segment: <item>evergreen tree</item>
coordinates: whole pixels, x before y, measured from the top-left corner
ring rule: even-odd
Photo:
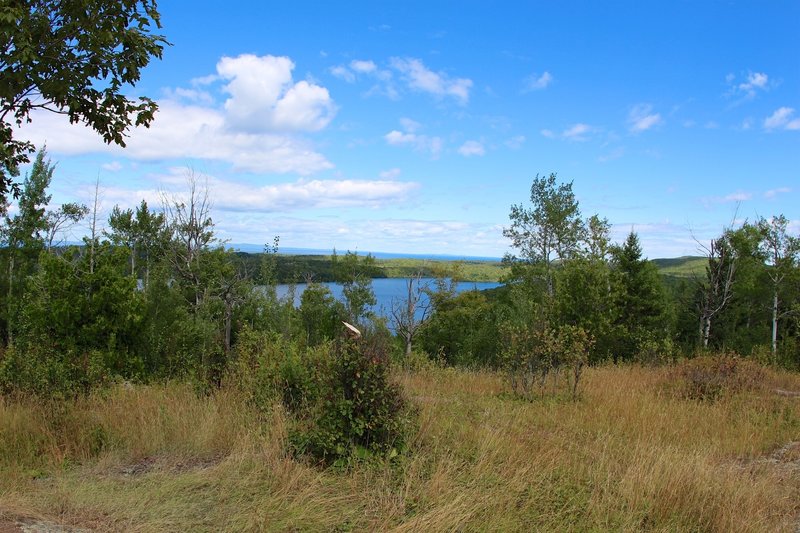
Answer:
[[[619,289],[617,297],[619,336],[614,358],[631,359],[636,355],[641,344],[649,340],[663,340],[669,332],[665,291],[656,266],[641,255],[642,251],[637,234],[631,230],[623,246],[614,248],[612,253],[615,272],[618,277]]]

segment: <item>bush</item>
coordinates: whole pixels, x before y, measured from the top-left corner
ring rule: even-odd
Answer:
[[[733,394],[744,391],[754,390],[763,386],[765,378],[765,372],[763,367],[757,363],[739,357],[734,353],[724,352],[713,356],[701,356],[685,361],[677,366],[674,371],[674,376],[679,385],[679,392],[685,398],[710,401],[716,400],[725,394]]]
[[[341,463],[353,456],[375,455],[392,457],[403,451],[407,426],[410,420],[410,412],[404,400],[399,386],[390,380],[387,347],[379,338],[340,341],[333,349],[327,370],[317,384],[317,399],[304,416],[300,412],[293,429],[290,433],[290,440],[297,453],[309,455],[325,464]]]
[[[557,393],[563,382],[573,399],[577,397],[579,384],[593,341],[583,328],[575,326],[563,326],[556,330],[546,327],[541,329],[513,328],[507,331],[508,347],[504,353],[504,365],[514,393],[527,399],[532,399],[537,393],[544,395],[550,380],[553,394]]]

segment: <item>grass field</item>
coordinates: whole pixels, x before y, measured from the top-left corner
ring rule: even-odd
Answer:
[[[389,278],[404,278],[413,276],[421,270],[426,277],[434,276],[437,270],[446,270],[451,269],[455,266],[459,272],[459,278],[464,281],[489,281],[494,282],[499,281],[507,274],[508,270],[501,262],[479,261],[450,261],[404,258],[400,259],[378,259],[377,264]]]
[[[706,266],[709,260],[705,257],[689,256],[685,257],[666,259],[657,259],[653,261],[659,268],[660,273],[664,275],[682,278],[691,278],[697,276],[704,276]]]
[[[249,408],[235,389],[224,389],[210,396],[198,396],[186,385],[115,387],[64,407],[0,400],[0,531],[13,531],[13,523],[43,521],[105,531],[584,531],[796,531],[800,507],[800,399],[776,394],[772,389],[800,390],[800,376],[770,372],[770,384],[762,390],[732,395],[713,403],[681,399],[672,392],[670,370],[633,367],[602,367],[587,370],[584,393],[578,402],[556,399],[526,402],[510,398],[501,374],[435,368],[395,375],[420,413],[410,453],[392,465],[368,462],[343,470],[321,470],[285,454],[286,419],[279,406],[262,418]]]

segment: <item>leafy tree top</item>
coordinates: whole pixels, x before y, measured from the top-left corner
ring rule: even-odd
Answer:
[[[14,127],[31,121],[31,112],[36,109],[43,109],[68,116],[71,123],[83,122],[96,131],[105,142],[125,146],[125,134],[131,125],[149,125],[158,106],[149,98],[130,99],[121,92],[124,86],[134,86],[140,79],[141,71],[153,57],[161,58],[164,45],[168,44],[163,36],[151,33],[153,28],[160,28],[160,18],[155,0],[12,0],[0,6],[0,94],[0,201],[9,193],[19,194],[18,186],[12,183],[12,177],[18,175],[18,166],[29,161],[28,155],[34,148],[30,141],[14,139]]]

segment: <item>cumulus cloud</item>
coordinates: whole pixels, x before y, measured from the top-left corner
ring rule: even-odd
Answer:
[[[354,71],[359,73],[368,74],[372,73],[377,71],[377,65],[373,61],[369,60],[353,60],[350,64],[350,68]]]
[[[474,140],[470,140],[461,145],[458,149],[458,153],[466,157],[477,156],[481,156],[485,155],[485,149],[482,143]]]
[[[525,87],[526,91],[534,91],[543,89],[547,87],[552,83],[553,79],[552,75],[546,71],[540,75],[534,74],[525,79]]]
[[[216,106],[195,89],[176,89],[167,91],[167,97],[159,101],[159,110],[150,128],[134,128],[129,133],[125,149],[104,144],[98,135],[81,124],[72,125],[62,116],[41,111],[34,113],[32,123],[21,126],[20,136],[40,145],[46,143],[53,153],[72,155],[91,153],[106,153],[138,160],[157,161],[172,159],[196,159],[228,162],[236,169],[255,172],[273,172],[309,175],[333,166],[326,158],[315,150],[309,141],[297,135],[301,131],[316,131],[325,127],[333,117],[335,108],[327,89],[306,81],[294,82],[291,74],[294,64],[286,57],[244,55],[233,58],[224,56],[217,65],[217,74],[191,80],[192,87],[204,87],[223,80],[223,89],[229,96],[222,107]]]
[[[421,128],[421,124],[408,118],[402,118],[400,121],[405,131],[393,130],[386,134],[384,138],[389,145],[398,146],[406,145],[411,146],[417,151],[430,153],[433,158],[438,158],[443,147],[443,142],[441,138],[437,136],[429,136],[422,134],[417,134],[416,131]]]
[[[787,130],[800,130],[800,118],[794,118],[795,109],[788,107],[782,107],[778,109],[771,115],[765,119],[763,125],[766,130],[784,129]]]
[[[415,150],[430,153],[432,157],[436,158],[440,155],[443,145],[442,139],[438,136],[430,137],[426,135],[420,135],[413,133],[403,132],[396,130],[392,130],[384,136],[387,143],[394,146],[409,145],[413,146]]]
[[[282,131],[317,131],[327,126],[335,114],[336,108],[326,88],[304,81],[293,83],[292,74],[295,64],[287,57],[244,55],[234,57],[224,57],[217,63],[217,72],[221,79],[229,81],[223,88],[231,96],[224,103],[228,125],[235,130],[249,132]]]
[[[629,130],[633,133],[639,133],[650,129],[661,124],[663,121],[661,115],[658,113],[654,113],[652,105],[648,104],[637,104],[631,108],[628,117]]]
[[[736,76],[732,74],[726,75],[726,82],[729,86],[727,95],[740,97],[739,103],[745,101],[754,99],[757,95],[759,91],[763,92],[768,90],[770,86],[769,76],[765,73],[761,72],[748,72],[743,81],[736,81]]]
[[[63,116],[45,112],[35,113],[32,123],[23,125],[21,135],[38,145],[47,144],[52,153],[75,155],[91,153],[109,153],[115,156],[148,161],[161,161],[171,159],[196,159],[229,162],[235,169],[254,172],[298,173],[303,176],[334,167],[323,155],[315,151],[309,142],[297,137],[270,133],[252,133],[231,131],[227,126],[225,113],[212,108],[184,105],[176,102],[164,101],[159,103],[159,112],[149,129],[139,128],[131,130],[124,149],[114,145],[106,145],[96,133],[83,125],[73,125]]]
[[[329,68],[331,74],[338,78],[342,79],[350,83],[355,82],[356,78],[355,74],[346,67],[341,65],[340,65]]]
[[[460,105],[465,105],[469,99],[469,92],[473,84],[472,80],[465,78],[452,79],[442,72],[435,72],[427,68],[421,60],[413,58],[401,58],[393,57],[390,61],[391,66],[400,73],[410,89],[428,93],[440,97],[453,97]]]

